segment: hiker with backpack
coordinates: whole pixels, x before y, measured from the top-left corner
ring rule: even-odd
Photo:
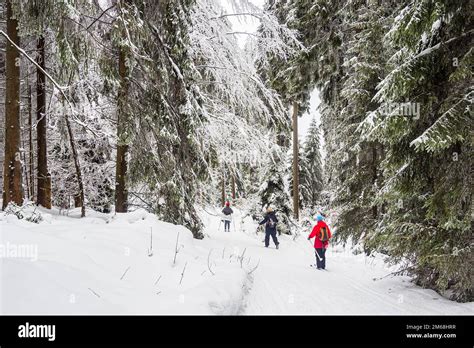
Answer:
[[[328,226],[324,221],[324,217],[322,215],[318,214],[316,218],[318,223],[313,227],[311,234],[308,236],[308,240],[311,240],[311,238],[315,238],[314,246],[315,250],[316,262],[317,269],[325,269],[326,265],[326,260],[325,256],[326,250],[329,244],[329,240],[332,236],[330,230]]]
[[[276,247],[276,249],[279,249],[279,242],[276,235],[277,232],[276,227],[278,220],[275,213],[271,207],[269,207],[268,206],[266,215],[265,215],[263,220],[258,224],[261,225],[265,225],[265,247],[269,247],[270,237],[271,236],[274,243]]]
[[[223,218],[224,224],[224,231],[226,232],[230,232],[230,226],[232,218],[233,211],[230,207],[230,202],[228,201],[226,201],[225,206],[222,211],[223,215],[224,214]]]

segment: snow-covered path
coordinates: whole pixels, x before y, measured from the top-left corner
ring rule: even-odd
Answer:
[[[207,233],[216,245],[227,245],[235,249],[236,253],[241,253],[246,248],[245,254],[253,260],[260,260],[259,267],[253,272],[251,286],[245,298],[243,314],[398,314],[474,314],[474,303],[462,304],[447,300],[432,290],[423,289],[411,283],[408,277],[397,276],[374,280],[385,276],[392,271],[379,259],[369,258],[363,255],[354,255],[340,247],[329,247],[327,254],[327,271],[319,271],[309,266],[316,262],[312,245],[306,240],[306,231],[294,241],[292,237],[280,236],[280,249],[276,250],[272,242],[269,248],[264,247],[262,231],[257,237],[256,226],[247,218],[244,223],[237,209],[234,220],[235,226],[229,234],[218,230],[218,218],[208,215],[206,219]]]
[[[235,226],[229,234],[218,230],[220,219],[210,207],[201,212],[207,237],[202,240],[193,239],[190,231],[183,227],[160,221],[153,215],[141,210],[125,214],[105,214],[89,211],[86,218],[79,218],[79,210],[74,210],[66,217],[55,209],[48,211],[40,208],[44,220],[38,224],[18,219],[13,215],[0,214],[0,314],[261,314],[474,314],[474,303],[462,304],[447,300],[433,291],[419,288],[411,283],[408,277],[388,277],[373,281],[392,272],[379,258],[370,258],[333,246],[327,252],[327,271],[319,271],[309,266],[315,262],[313,249],[304,232],[295,240],[288,236],[280,236],[281,249],[264,248],[262,231],[257,236],[255,223],[249,216],[244,219],[236,208]],[[30,207],[23,212],[28,216],[34,208]],[[18,254],[21,250],[30,252],[22,255]]]

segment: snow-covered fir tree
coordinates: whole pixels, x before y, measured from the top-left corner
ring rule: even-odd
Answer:
[[[472,198],[473,194],[472,175],[473,158],[472,153],[472,85],[468,66],[472,60],[472,36],[473,28],[472,13],[468,2],[418,1],[403,2],[393,16],[393,24],[384,37],[384,47],[392,54],[388,60],[389,72],[377,86],[377,93],[373,99],[380,106],[369,114],[364,124],[368,139],[376,139],[382,143],[385,149],[384,170],[385,180],[381,190],[387,210],[370,243],[384,249],[396,260],[407,257],[410,261],[409,271],[416,275],[418,284],[449,292],[453,298],[464,300],[472,299],[472,235]]]
[[[472,38],[472,25],[465,14],[469,12],[467,3],[434,1],[395,2],[337,1],[321,1],[309,5],[297,2],[270,2],[285,9],[287,14],[278,18],[284,22],[312,20],[314,24],[303,36],[315,74],[312,85],[319,88],[322,102],[320,108],[327,156],[325,166],[330,196],[330,208],[337,231],[337,238],[361,244],[367,253],[376,250],[386,252],[393,262],[407,261],[406,271],[417,276],[419,284],[452,294],[452,298],[467,300],[473,297],[470,287],[472,255],[469,240],[472,230],[471,208],[472,184],[468,169],[472,164],[472,145],[469,141],[473,120],[468,106],[472,102],[467,71],[472,51],[466,43]],[[285,70],[275,65],[276,69],[266,74],[288,89],[292,70]]]
[[[335,47],[339,53],[344,52],[339,70],[342,77],[336,90],[337,96],[335,100],[328,103],[338,115],[335,121],[329,120],[330,114],[324,115],[324,120],[330,122],[328,127],[323,123],[328,133],[332,134],[337,147],[328,152],[328,166],[330,170],[331,189],[335,194],[331,203],[331,209],[337,211],[338,238],[345,240],[350,238],[355,242],[366,237],[369,232],[373,230],[382,212],[383,205],[379,200],[378,192],[382,179],[380,163],[383,158],[383,151],[380,143],[364,139],[359,127],[366,114],[378,106],[372,99],[376,92],[375,86],[385,75],[386,50],[380,50],[378,45],[387,29],[387,15],[391,13],[389,6],[374,6],[368,2],[350,1],[344,4],[343,10],[338,16],[341,24],[339,29],[343,38],[341,45]]]
[[[176,0],[153,1],[133,0],[10,0],[0,3],[1,48],[5,53],[0,59],[1,126],[2,208],[20,218],[23,211],[42,213],[106,218],[108,222],[126,221],[138,211],[155,227],[155,218],[190,229],[194,238],[204,238],[209,232],[209,216],[219,222],[219,209],[207,216],[203,211],[228,199],[242,216],[241,226],[254,228],[270,205],[280,219],[278,232],[293,235],[281,237],[296,243],[303,224],[312,225],[314,214],[324,209],[334,235],[333,242],[352,243],[360,257],[384,255],[384,259],[399,266],[399,273],[408,274],[419,284],[459,301],[473,300],[472,205],[473,190],[472,41],[474,33],[472,4],[466,1],[418,0],[268,0],[262,9],[252,1]],[[303,145],[298,144],[298,120],[306,115],[312,91],[320,93],[319,120],[313,120]],[[235,22],[259,24],[253,32],[237,31]],[[1,217],[0,222],[22,235],[23,227]],[[214,276],[212,256],[209,251],[207,269]],[[180,229],[165,227],[166,233]]]
[[[257,194],[260,201],[260,210],[265,211],[269,206],[275,211],[279,220],[278,225],[278,233],[291,234],[291,199],[289,187],[288,172],[286,169],[285,160],[286,151],[284,146],[274,145],[271,155],[270,160],[262,172],[261,177],[259,177],[260,186]]]
[[[302,149],[300,177],[300,181],[302,201],[302,205],[311,209],[321,205],[321,192],[323,191],[324,187],[323,165],[321,157],[320,131],[316,119],[313,119],[309,127]]]

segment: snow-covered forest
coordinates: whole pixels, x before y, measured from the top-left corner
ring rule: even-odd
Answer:
[[[2,0],[0,6],[0,100],[2,207],[0,218],[0,313],[72,313],[357,314],[470,313],[474,312],[473,150],[472,77],[474,24],[472,2],[437,0],[267,0],[262,3],[251,0]],[[307,268],[315,259],[314,249],[306,240],[318,216],[323,216],[333,232],[327,253],[328,273]],[[263,229],[257,228],[270,206],[276,212],[281,250],[262,249]],[[312,290],[332,293],[324,310],[310,306]],[[234,210],[229,233],[224,232],[221,211],[227,201]],[[301,142],[298,129],[303,114],[312,119]],[[309,108],[310,96],[319,93],[317,112]],[[31,246],[29,257],[20,257],[21,246]],[[242,30],[255,22],[258,30]]]

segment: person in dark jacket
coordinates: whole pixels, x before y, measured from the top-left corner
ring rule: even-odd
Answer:
[[[222,211],[222,212],[224,215],[223,219],[224,223],[224,231],[226,232],[230,232],[230,226],[232,218],[233,211],[230,207],[230,203],[231,202],[227,201],[223,210]]]
[[[275,213],[271,207],[267,207],[267,212],[264,218],[259,224],[260,225],[264,225],[265,223],[265,247],[269,247],[270,235],[275,244],[277,250],[279,248],[279,244],[276,233],[277,232],[276,227],[278,220]]]

